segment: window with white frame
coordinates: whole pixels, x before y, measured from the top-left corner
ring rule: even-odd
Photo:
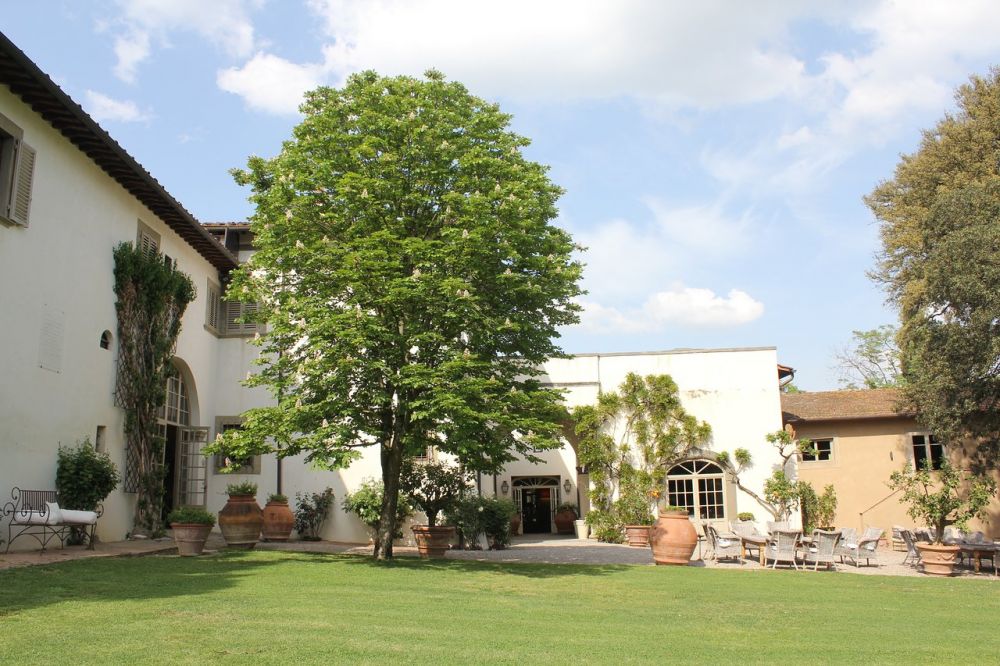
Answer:
[[[29,221],[33,177],[36,159],[36,151],[23,142],[23,130],[5,116],[0,115],[0,218],[6,222],[21,226],[27,226]]]
[[[944,459],[944,448],[942,443],[932,434],[914,434],[911,438],[914,465],[916,469],[923,469],[930,460],[931,469],[936,470],[940,470]]]
[[[833,456],[833,440],[828,438],[826,439],[812,439],[808,444],[804,443],[800,451],[801,461],[806,463],[815,462],[824,462],[832,460]]]
[[[718,464],[707,460],[693,460],[680,463],[672,467],[667,473],[667,501],[669,505],[686,509],[689,515],[704,520],[722,520],[726,518],[725,495],[725,472]]]

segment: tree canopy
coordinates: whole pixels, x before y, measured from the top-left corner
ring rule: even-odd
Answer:
[[[549,358],[563,355],[555,342],[558,327],[577,322],[580,264],[571,257],[576,247],[568,233],[552,224],[561,190],[548,179],[546,168],[521,154],[530,141],[509,130],[510,116],[432,70],[424,78],[382,77],[371,71],[351,76],[342,89],[323,87],[306,95],[302,121],[274,159],[250,158],[247,169],[234,172],[238,183],[250,185],[256,210],[251,219],[257,253],[234,275],[229,297],[258,301],[267,328],[261,339],[261,368],[246,383],[270,388],[278,404],[245,413],[245,426],[217,445],[237,456],[271,450],[282,456],[304,453],[314,463],[335,467],[349,465],[364,447],[378,446],[386,492],[374,554],[390,557],[402,461],[433,447],[456,456],[467,469],[492,471],[519,456],[560,445],[560,420],[564,415],[559,393],[541,386],[538,367]]]
[[[896,341],[897,327],[890,325],[883,325],[872,330],[852,330],[853,346],[845,348],[836,354],[837,366],[841,373],[840,382],[844,388],[853,389],[862,388],[875,389],[901,386],[905,381],[901,371],[899,350]]]
[[[993,69],[988,76],[974,76],[956,92],[957,112],[945,116],[932,130],[925,131],[919,150],[902,158],[892,179],[880,184],[865,200],[881,223],[882,250],[873,277],[885,287],[891,302],[900,309],[901,329],[898,337],[907,396],[923,424],[945,438],[968,436],[995,441],[1000,429],[1000,264],[997,259],[1000,237],[1000,69]]]

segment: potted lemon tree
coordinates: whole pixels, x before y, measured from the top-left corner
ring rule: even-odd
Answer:
[[[441,526],[437,524],[438,516],[449,511],[462,497],[464,493],[470,486],[470,474],[460,467],[439,461],[416,462],[406,461],[401,476],[401,491],[415,507],[423,511],[427,519],[427,525],[414,525],[412,529],[420,556],[424,558],[443,558],[455,534],[455,528],[451,526]]]
[[[997,491],[996,483],[989,476],[964,473],[954,468],[948,461],[944,460],[939,471],[933,471],[929,457],[922,469],[905,469],[891,473],[889,488],[902,491],[901,501],[909,505],[908,513],[914,520],[932,526],[934,542],[929,544],[917,544],[926,574],[951,576],[959,547],[943,543],[945,526],[953,525],[964,531],[968,529],[968,522],[972,519],[985,517],[987,507]]]

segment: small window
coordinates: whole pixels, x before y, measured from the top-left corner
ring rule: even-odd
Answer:
[[[944,459],[944,451],[943,446],[934,435],[928,435],[921,434],[912,436],[912,441],[914,465],[916,469],[923,469],[926,465],[929,459],[932,470],[940,470]]]
[[[98,425],[96,428],[95,438],[94,443],[95,451],[99,453],[106,453],[106,426],[102,425]]]
[[[101,335],[99,344],[101,349],[109,350],[113,339],[110,330],[105,330]]]
[[[140,220],[138,223],[138,228],[136,242],[136,247],[146,253],[153,255],[159,253],[160,243],[160,235],[155,232],[147,225]]]
[[[258,331],[258,324],[254,319],[258,310],[258,304],[253,302],[223,301],[222,306],[224,313],[223,323],[225,327],[224,334],[229,335],[240,335],[245,336],[252,335]]]
[[[248,457],[247,459],[240,461],[230,461],[236,469],[231,472],[223,472],[227,462],[226,457],[221,455],[214,455],[214,471],[218,474],[260,474],[261,464],[261,456],[257,455]],[[216,420],[216,434],[220,435],[230,430],[238,429],[242,429],[242,423],[239,417],[218,417]]]
[[[22,141],[23,135],[22,129],[4,116],[0,115],[0,218],[20,226],[27,226],[29,220],[33,175],[36,158],[36,151]]]
[[[804,462],[817,462],[828,461],[832,459],[832,439],[817,439],[811,441],[810,446],[805,446],[801,452],[801,460]]]

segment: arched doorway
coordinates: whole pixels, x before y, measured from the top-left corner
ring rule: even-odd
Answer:
[[[668,504],[686,509],[690,517],[699,522],[708,522],[720,528],[724,528],[735,510],[735,493],[732,488],[732,481],[725,469],[716,462],[703,459],[695,459],[678,463],[669,469],[666,478]]]
[[[192,426],[193,416],[198,413],[192,377],[186,365],[179,359],[175,359],[173,365],[174,372],[167,378],[165,403],[158,413],[157,422],[160,436],[163,440],[164,497],[163,510],[164,518],[172,509],[183,506],[204,506],[206,501],[207,479],[207,460],[202,451],[208,437],[208,427]]]
[[[514,501],[522,516],[522,530],[524,534],[537,533],[549,533],[553,532],[555,511],[560,503],[560,476],[538,476],[536,477],[513,477],[512,481]]]

